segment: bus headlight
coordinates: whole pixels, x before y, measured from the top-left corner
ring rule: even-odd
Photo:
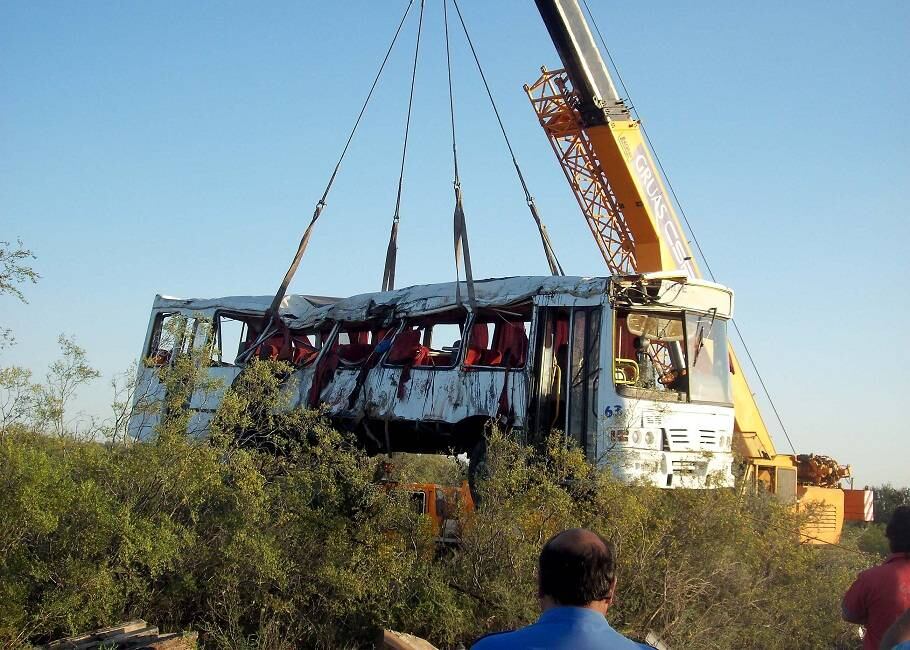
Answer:
[[[654,444],[654,436],[653,432],[649,430],[645,434],[645,441],[648,446],[650,446]]]
[[[633,444],[637,444],[641,441],[641,436],[640,431],[636,430],[631,433],[631,440]]]

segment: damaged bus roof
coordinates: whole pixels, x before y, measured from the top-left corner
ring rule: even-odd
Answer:
[[[282,318],[292,328],[306,327],[323,320],[358,322],[383,315],[421,315],[459,306],[455,282],[448,282],[407,287],[390,291],[359,294],[348,298],[339,298],[305,295],[287,295],[278,310]],[[602,294],[608,287],[611,278],[591,278],[556,276],[518,276],[473,281],[476,307],[500,306],[523,301],[540,294],[563,293],[584,297]],[[161,310],[174,309],[203,312],[219,309],[248,313],[265,313],[273,299],[269,296],[236,296],[200,299],[196,298],[182,299],[158,295],[153,307]],[[461,281],[460,286],[462,304],[467,300],[467,282]]]
[[[283,321],[293,329],[306,328],[327,320],[349,322],[361,322],[376,318],[410,316],[429,314],[464,305],[467,300],[467,282],[460,282],[461,302],[457,298],[455,281],[407,287],[390,291],[359,294],[348,298],[336,298],[306,295],[287,295],[282,302],[279,313]],[[529,300],[535,295],[564,294],[585,298],[607,293],[612,277],[542,276],[516,276],[512,277],[477,280],[473,282],[476,308],[499,307]],[[158,295],[152,308],[159,310],[175,309],[198,312],[225,310],[246,313],[265,313],[273,299],[268,296],[236,296],[207,299],[179,299]],[[729,301],[721,300],[722,306],[712,305],[723,318],[732,312],[732,291],[720,285],[682,276],[673,278],[653,277],[654,281],[675,285],[682,289],[683,285],[717,290],[729,296]],[[628,280],[634,278],[649,280],[647,275],[622,278]]]

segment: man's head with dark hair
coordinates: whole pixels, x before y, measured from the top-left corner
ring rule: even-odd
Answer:
[[[910,505],[904,505],[896,508],[886,527],[886,536],[889,540],[891,551],[894,553],[910,553]]]
[[[615,584],[615,564],[613,546],[596,533],[585,529],[577,528],[567,530],[552,537],[543,547],[539,560],[539,596],[542,601],[552,601],[551,605],[585,607],[598,604],[604,612],[612,601]]]

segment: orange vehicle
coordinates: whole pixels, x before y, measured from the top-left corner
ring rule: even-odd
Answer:
[[[467,481],[463,481],[460,486],[448,486],[430,483],[399,483],[384,479],[381,484],[387,489],[408,493],[414,511],[429,518],[435,541],[442,544],[456,544],[461,534],[461,515],[474,510],[474,501]]]

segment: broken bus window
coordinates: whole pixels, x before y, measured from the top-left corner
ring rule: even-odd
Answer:
[[[506,310],[483,310],[474,318],[466,345],[464,365],[475,367],[519,368],[524,366],[527,360],[529,344],[529,336],[531,317],[530,304]]]
[[[246,342],[249,335],[261,322],[262,318],[219,312],[215,316],[215,344],[212,349],[212,365],[221,366],[237,365],[237,357],[247,346]]]
[[[394,333],[394,328],[371,328],[365,325],[352,325],[344,324],[340,327],[333,344],[332,351],[337,353],[340,365],[348,367],[359,367],[370,358],[379,343],[386,340],[390,340]]]
[[[175,356],[182,354],[187,354],[211,342],[211,324],[207,319],[199,317],[188,317],[178,312],[172,313],[161,313],[156,318],[145,361],[146,365],[153,367],[168,365]]]
[[[458,361],[467,314],[462,310],[454,310],[419,318],[408,319],[404,327],[397,335],[393,341],[386,361],[386,365],[441,368],[450,368],[455,366]]]

